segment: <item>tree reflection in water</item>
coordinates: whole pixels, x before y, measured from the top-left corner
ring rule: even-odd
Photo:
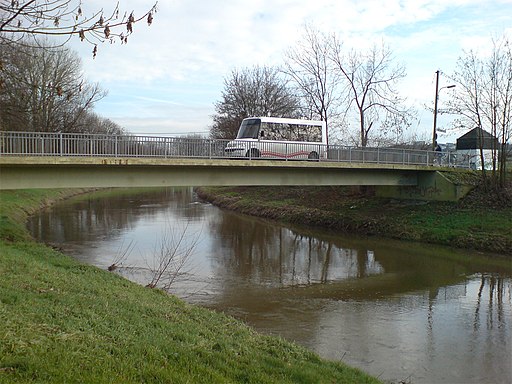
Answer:
[[[365,277],[383,273],[384,269],[376,258],[373,250],[346,248],[330,240],[324,240],[318,237],[305,235],[287,228],[271,225],[265,221],[256,219],[248,220],[235,219],[236,214],[226,212],[210,222],[210,230],[214,239],[214,248],[219,249],[219,257],[214,260],[218,268],[218,272],[250,279],[252,282],[264,285],[279,286],[307,285],[315,283],[324,283],[353,278]]]
[[[480,285],[477,296],[474,320],[473,325],[475,331],[478,331],[479,327],[484,323],[489,328],[497,327],[499,330],[505,327],[510,319],[506,318],[505,311],[505,302],[508,295],[508,302],[510,302],[512,291],[512,284],[510,278],[505,278],[501,276],[484,274],[482,273],[480,277]],[[485,315],[483,320],[481,307],[484,301],[484,294],[487,294],[487,310],[483,312]]]

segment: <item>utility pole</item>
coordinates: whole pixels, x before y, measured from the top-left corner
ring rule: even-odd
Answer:
[[[435,151],[437,146],[437,123],[438,105],[439,91],[445,88],[450,89],[455,87],[457,85],[451,85],[443,87],[439,90],[439,77],[440,71],[438,70],[434,73],[436,73],[436,82],[435,91],[434,110],[433,128],[432,145],[432,151]]]
[[[434,112],[433,126],[432,147],[432,151],[435,151],[437,144],[437,133],[436,129],[437,123],[437,117],[438,99],[439,87],[438,89],[439,83],[439,70],[437,70],[436,73],[436,82],[435,91]]]

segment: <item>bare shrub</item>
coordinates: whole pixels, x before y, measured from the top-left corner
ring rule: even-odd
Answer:
[[[107,268],[109,272],[110,271],[113,271],[119,268],[124,267],[123,263],[126,261],[129,255],[133,249],[134,248],[134,244],[133,240],[131,240],[127,247],[123,247],[123,245],[121,245],[113,260],[111,265]]]
[[[177,279],[191,273],[190,260],[199,241],[199,237],[197,233],[190,234],[188,223],[183,228],[167,226],[162,235],[160,241],[155,248],[155,256],[152,263],[149,267],[152,277],[151,282],[145,286],[152,288],[159,287],[168,292],[172,285]]]

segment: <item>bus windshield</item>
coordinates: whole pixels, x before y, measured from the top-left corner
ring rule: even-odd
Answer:
[[[238,133],[237,138],[238,139],[248,138],[257,139],[259,134],[261,120],[259,119],[245,119],[247,120],[243,120]]]

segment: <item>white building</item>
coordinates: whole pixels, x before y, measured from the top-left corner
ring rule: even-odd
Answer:
[[[458,164],[465,165],[472,169],[482,169],[482,161],[481,150],[483,154],[483,161],[485,169],[492,169],[493,154],[497,158],[499,146],[497,138],[482,129],[477,127],[457,139],[456,150]]]

